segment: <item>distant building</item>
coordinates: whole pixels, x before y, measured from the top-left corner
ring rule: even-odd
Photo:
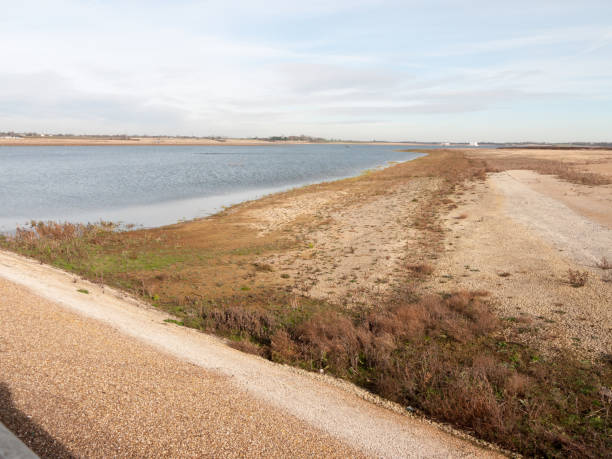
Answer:
[[[470,142],[469,145],[471,146],[475,146],[475,147],[479,146],[478,142],[474,141],[475,142]]]

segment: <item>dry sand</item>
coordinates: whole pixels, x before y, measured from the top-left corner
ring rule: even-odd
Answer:
[[[49,446],[51,456],[71,453],[81,456],[167,457],[247,456],[254,457],[309,456],[445,457],[492,456],[497,454],[450,434],[433,424],[407,415],[397,406],[384,402],[346,383],[283,366],[231,349],[218,339],[193,330],[165,323],[166,315],[112,290],[74,279],[71,275],[12,254],[0,252],[0,308],[5,319],[0,326],[0,375],[5,399],[10,396],[12,417],[31,422],[21,434],[31,445],[49,436],[59,443]],[[77,292],[84,287],[90,294]]]

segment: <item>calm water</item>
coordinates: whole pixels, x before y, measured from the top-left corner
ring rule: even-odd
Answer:
[[[397,146],[339,145],[280,145],[260,147],[206,146],[126,146],[16,147],[0,146],[0,231],[10,231],[32,219],[90,222],[102,219],[147,226],[158,226],[212,214],[225,206],[296,186],[355,175],[366,169],[384,165],[391,161],[406,161],[421,155],[415,153],[399,152]]]

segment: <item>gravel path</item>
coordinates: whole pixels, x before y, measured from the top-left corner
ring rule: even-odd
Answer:
[[[612,284],[601,279],[608,273],[593,267],[594,261],[600,259],[612,246],[605,246],[604,241],[611,236],[609,230],[587,220],[552,198],[537,192],[505,173],[491,174],[486,182],[472,185],[465,193],[454,198],[459,206],[445,220],[447,234],[444,251],[437,263],[437,268],[428,285],[429,289],[450,291],[462,289],[488,291],[500,317],[519,322],[525,331],[520,335],[521,339],[547,353],[570,352],[589,358],[612,352]],[[568,281],[568,269],[588,270],[590,274],[587,285],[575,289]]]
[[[605,227],[578,214],[561,202],[537,192],[526,183],[538,174],[531,171],[508,171],[491,175],[491,182],[504,194],[506,201],[505,211],[513,219],[523,224],[540,235],[544,239],[579,263],[592,267],[604,257],[612,261],[612,230]],[[612,206],[608,209],[612,213]]]
[[[74,283],[71,275],[6,252],[0,252],[0,332],[0,419],[34,448],[38,445],[46,456],[130,457],[291,456],[358,457],[362,455],[382,457],[488,457],[497,455],[423,420],[412,418],[358,389],[328,377],[281,366],[227,347],[222,341],[202,333],[165,323],[166,315],[111,290],[78,280]],[[90,294],[78,293],[84,287]]]

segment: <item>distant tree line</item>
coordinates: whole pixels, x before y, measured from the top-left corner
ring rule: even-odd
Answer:
[[[255,140],[268,141],[272,142],[279,141],[292,141],[313,142],[315,143],[320,142],[325,142],[336,141],[333,139],[327,139],[319,137],[308,136],[304,135],[297,136],[281,136],[259,137],[254,137],[251,139]]]

